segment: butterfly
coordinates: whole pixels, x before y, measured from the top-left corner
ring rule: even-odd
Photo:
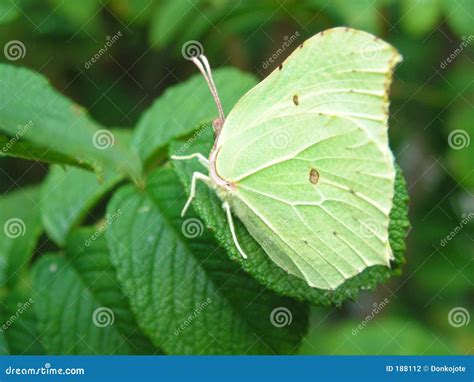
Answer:
[[[198,160],[207,170],[207,174],[199,172],[193,174],[189,198],[183,210],[183,216],[195,197],[196,182],[203,181],[214,190],[222,201],[236,248],[243,257],[248,257],[239,244],[232,215],[236,215],[272,261],[291,274],[305,280],[312,287],[332,290],[368,267],[379,264],[389,266],[393,256],[388,237],[389,215],[394,194],[395,172],[394,159],[388,143],[388,96],[394,68],[402,58],[394,47],[371,34],[348,28],[335,28],[318,33],[297,47],[285,61],[261,82],[245,94],[225,118],[207,58],[203,55],[192,57],[208,84],[217,106],[219,117],[214,120],[215,141],[208,159],[199,153],[183,156],[172,156],[173,160]]]

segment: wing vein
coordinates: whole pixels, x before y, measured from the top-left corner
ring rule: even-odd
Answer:
[[[278,238],[295,253],[295,255],[303,261],[317,273],[326,283],[331,288],[331,284],[325,276],[309,262],[298,254],[298,252],[294,249],[292,245],[286,241],[282,235],[267,221],[250,202],[249,202],[240,194],[238,197],[270,230],[275,233]],[[305,277],[308,282],[311,279],[299,265],[289,256],[288,257],[292,262],[300,271]],[[328,261],[325,258],[318,254],[324,261]]]

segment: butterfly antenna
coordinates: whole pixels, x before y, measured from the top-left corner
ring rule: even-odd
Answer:
[[[225,117],[222,105],[212,76],[212,72],[209,63],[207,59],[204,55],[200,55],[197,57],[191,57],[191,59],[198,68],[203,75],[207,83],[216,104],[218,110],[219,116],[219,127],[222,127],[225,120]]]

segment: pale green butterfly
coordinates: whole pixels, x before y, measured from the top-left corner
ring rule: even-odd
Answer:
[[[276,264],[291,274],[303,279],[311,286],[323,289],[333,289],[371,265],[381,264],[388,266],[393,257],[388,238],[389,215],[392,205],[395,177],[394,160],[388,145],[388,93],[394,67],[402,58],[391,45],[367,33],[347,28],[336,28],[319,33],[303,43],[273,72],[238,101],[225,120],[207,59],[203,55],[191,58],[204,75],[216,102],[220,117],[214,121],[215,142],[208,160],[199,153],[171,158],[177,160],[198,159],[209,171],[208,175],[197,172],[193,174],[189,198],[183,210],[183,216],[195,195],[196,182],[200,179],[212,187],[223,202],[233,239],[240,254],[246,258],[236,236],[231,210],[239,218],[253,237]]]

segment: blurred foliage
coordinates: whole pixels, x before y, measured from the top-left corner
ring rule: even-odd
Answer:
[[[397,69],[391,93],[391,145],[407,179],[410,196],[410,218],[413,228],[408,241],[407,261],[401,276],[378,288],[376,292],[362,295],[356,303],[346,302],[340,309],[320,308],[312,310],[310,330],[299,352],[305,354],[472,354],[474,316],[468,326],[456,328],[448,320],[449,312],[456,307],[465,307],[473,317],[474,233],[474,218],[459,227],[463,219],[474,211],[474,116],[474,66],[474,2],[470,0],[263,0],[259,1],[201,0],[83,0],[79,2],[55,0],[0,0],[0,43],[2,47],[15,39],[26,47],[24,56],[14,61],[1,54],[2,62],[27,67],[46,76],[57,90],[85,108],[94,120],[104,126],[122,128],[135,126],[142,114],[167,87],[182,82],[197,70],[181,56],[182,44],[189,40],[200,40],[213,67],[231,65],[263,78],[283,60],[283,56],[267,68],[263,65],[282,45],[287,38],[298,32],[298,44],[321,30],[342,25],[366,30],[386,40],[398,48],[405,59]],[[38,220],[35,208],[28,205],[32,200],[16,188],[37,184],[45,178],[49,166],[43,163],[0,157],[0,192],[18,200],[21,211],[31,211],[30,219]],[[2,323],[14,310],[15,295],[28,296],[25,290],[31,275],[23,275],[16,286],[5,286],[0,289]],[[96,207],[90,214],[80,212],[84,223],[95,224],[103,219],[106,201],[98,203],[93,195],[83,198]],[[373,304],[387,297],[391,302],[355,336],[352,331],[373,309]],[[37,244],[34,260],[43,253],[60,250],[49,238],[42,237]],[[119,33],[121,37],[91,66],[86,65],[108,41]],[[41,351],[42,344],[36,342],[22,351],[20,345],[6,351],[30,354]],[[0,335],[0,353],[6,349],[4,343],[16,334],[12,327]],[[454,134],[461,130],[463,141],[454,140]],[[44,259],[41,264],[46,275],[48,266]],[[41,230],[35,227],[35,240]],[[25,248],[33,246],[31,242],[24,242]],[[30,312],[23,323],[32,320]],[[443,242],[454,231],[453,239]],[[32,324],[27,330],[37,333]],[[27,194],[37,189],[27,188]]]

